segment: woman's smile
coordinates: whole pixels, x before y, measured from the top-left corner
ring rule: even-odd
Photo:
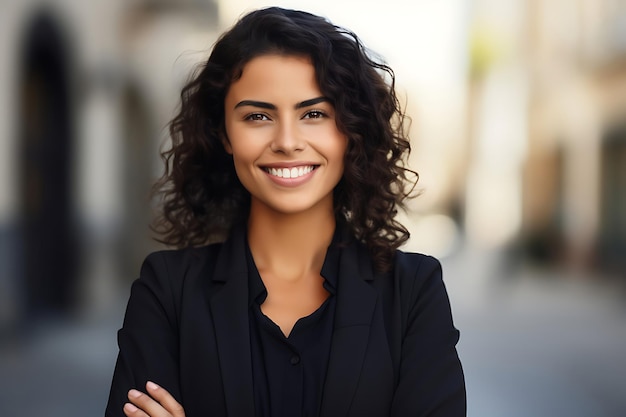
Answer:
[[[312,172],[316,167],[312,165],[306,165],[304,166],[299,166],[290,168],[286,167],[282,168],[269,167],[263,168],[267,173],[272,176],[287,179],[295,179],[306,175]]]
[[[320,165],[304,163],[281,163],[271,165],[263,166],[262,170],[266,173],[268,178],[276,185],[284,187],[297,187],[302,185],[309,181],[314,176],[314,172]]]

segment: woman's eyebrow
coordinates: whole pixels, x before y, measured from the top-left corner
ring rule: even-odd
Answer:
[[[278,108],[273,104],[269,103],[260,101],[248,100],[243,100],[236,104],[234,108],[237,108],[245,106],[249,106],[263,108],[271,110],[275,110]]]
[[[295,109],[300,109],[306,107],[312,106],[319,103],[324,102],[329,102],[330,100],[325,97],[321,96],[319,97],[303,101],[295,105]]]
[[[242,100],[236,104],[234,108],[237,108],[245,106],[249,106],[267,109],[272,110],[276,110],[277,108],[274,104],[266,102],[253,100]],[[328,98],[321,96],[314,98],[310,99],[297,103],[294,107],[295,109],[299,109],[311,106],[323,102],[327,102],[330,100]]]

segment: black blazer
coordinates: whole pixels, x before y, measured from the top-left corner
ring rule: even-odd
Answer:
[[[143,390],[148,379],[166,388],[183,406],[187,417],[254,417],[254,405],[248,315],[248,275],[245,254],[245,231],[237,228],[226,242],[193,249],[157,252],[148,256],[141,270],[140,278],[133,283],[122,329],[118,333],[119,352],[105,416],[124,416],[122,408],[130,388]],[[445,416],[457,417],[466,415],[465,385],[461,365],[455,348],[459,335],[453,324],[448,297],[442,280],[440,264],[435,258],[397,251],[394,270],[387,274],[375,274],[367,249],[360,243],[353,241],[343,249],[340,262],[333,336],[321,408],[321,417]]]

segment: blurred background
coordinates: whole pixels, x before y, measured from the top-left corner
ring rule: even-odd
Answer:
[[[395,69],[399,94],[411,117],[412,167],[419,172],[421,194],[401,216],[413,235],[406,248],[440,257],[461,341],[458,348],[466,373],[469,417],[523,416],[626,417],[626,0],[424,0],[296,1],[271,2],[320,14],[354,31]],[[243,13],[270,3],[251,0],[0,0],[0,325],[0,416],[76,416],[103,415],[117,350],[116,339],[130,287],[146,254],[161,247],[152,240],[148,226],[155,207],[149,198],[150,185],[163,169],[157,153],[167,137],[166,127],[177,106],[180,89],[196,63],[206,58],[216,37]]]

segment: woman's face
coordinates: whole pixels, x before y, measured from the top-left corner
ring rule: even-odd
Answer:
[[[343,160],[348,139],[337,129],[334,108],[322,94],[315,78],[315,70],[308,58],[302,57],[269,54],[254,58],[245,65],[241,78],[232,83],[225,99],[225,125],[227,137],[224,145],[227,151],[232,154],[237,175],[244,186],[251,194],[253,211],[259,204],[274,211],[287,214],[303,212],[318,207],[333,208],[333,190],[342,177],[344,166]]]

